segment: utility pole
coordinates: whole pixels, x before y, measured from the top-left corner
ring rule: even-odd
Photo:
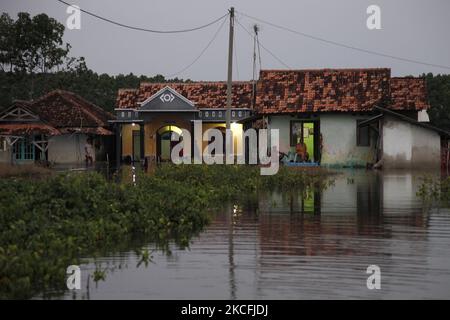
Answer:
[[[256,56],[257,43],[259,27],[256,23],[253,27],[254,34],[253,41],[254,39],[253,48],[253,63],[252,82],[252,106],[253,108],[255,103],[256,85],[256,62],[257,54]],[[258,51],[259,49],[259,44],[258,46]],[[260,62],[260,66],[261,68],[261,64]]]
[[[232,101],[231,97],[232,89],[232,71],[233,49],[234,27],[234,7],[231,7],[229,11],[230,15],[229,34],[229,40],[228,63],[228,67],[227,88],[227,92],[226,115],[226,129],[230,129],[231,115],[231,105]]]

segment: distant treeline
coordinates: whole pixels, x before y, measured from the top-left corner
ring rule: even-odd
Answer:
[[[32,74],[24,73],[0,72],[0,107],[7,107],[11,104],[13,100],[27,100],[34,99],[54,89],[61,89],[71,91],[80,95],[84,98],[108,111],[112,112],[115,106],[115,101],[117,94],[118,88],[137,88],[141,82],[187,82],[191,81],[176,78],[168,80],[162,75],[158,75],[151,77],[141,75],[137,76],[133,74],[112,76],[105,74],[98,74],[88,69],[83,70],[69,71],[63,71],[52,73],[46,73]]]

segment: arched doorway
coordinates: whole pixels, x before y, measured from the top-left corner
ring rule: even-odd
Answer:
[[[177,134],[181,135],[182,131],[179,127],[171,125],[167,125],[160,128],[157,132],[157,159],[160,161],[170,161],[172,148],[179,142],[175,141],[171,141],[171,137],[173,132],[177,133]]]

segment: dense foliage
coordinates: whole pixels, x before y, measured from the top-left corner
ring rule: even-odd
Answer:
[[[80,263],[81,257],[94,256],[102,252],[115,250],[118,246],[140,239],[142,245],[151,241],[160,244],[162,249],[171,238],[182,247],[188,246],[190,237],[202,229],[208,221],[211,209],[218,206],[228,199],[255,194],[259,189],[276,188],[301,190],[308,187],[324,187],[324,172],[283,169],[275,176],[268,177],[260,176],[258,168],[239,166],[176,166],[169,165],[160,167],[152,175],[139,175],[135,183],[107,181],[102,175],[94,173],[61,174],[42,179],[0,179],[0,190],[2,194],[0,201],[0,298],[28,298],[39,292],[58,289],[63,290],[65,286],[65,272],[68,265]]]
[[[429,112],[430,119],[433,124],[439,127],[450,131],[450,75],[441,75],[439,74],[434,76],[432,73],[426,74],[426,81],[429,101],[431,105]]]

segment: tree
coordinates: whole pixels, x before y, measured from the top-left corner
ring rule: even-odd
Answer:
[[[55,89],[62,89],[72,91],[103,108],[113,112],[118,88],[137,88],[141,82],[181,82],[184,80],[176,78],[168,81],[161,74],[153,77],[137,76],[133,74],[112,76],[105,74],[99,75],[88,68],[84,58],[69,57],[70,45],[63,42],[64,25],[49,17],[45,14],[39,14],[31,18],[28,13],[20,12],[17,20],[13,20],[7,13],[3,13],[0,17],[0,107],[8,107],[14,99],[33,99]]]
[[[443,129],[450,131],[450,75],[443,75],[439,74],[435,76],[431,73],[428,73],[425,77],[426,81],[429,101],[431,106],[428,112],[430,119],[431,123]]]
[[[3,13],[0,18],[0,63],[3,71],[33,73],[45,73],[50,72],[64,63],[70,50],[70,45],[66,43],[64,44],[62,39],[64,32],[64,25],[49,17],[45,14],[39,14],[31,18],[28,13],[20,12],[16,21],[12,20],[7,13]]]

